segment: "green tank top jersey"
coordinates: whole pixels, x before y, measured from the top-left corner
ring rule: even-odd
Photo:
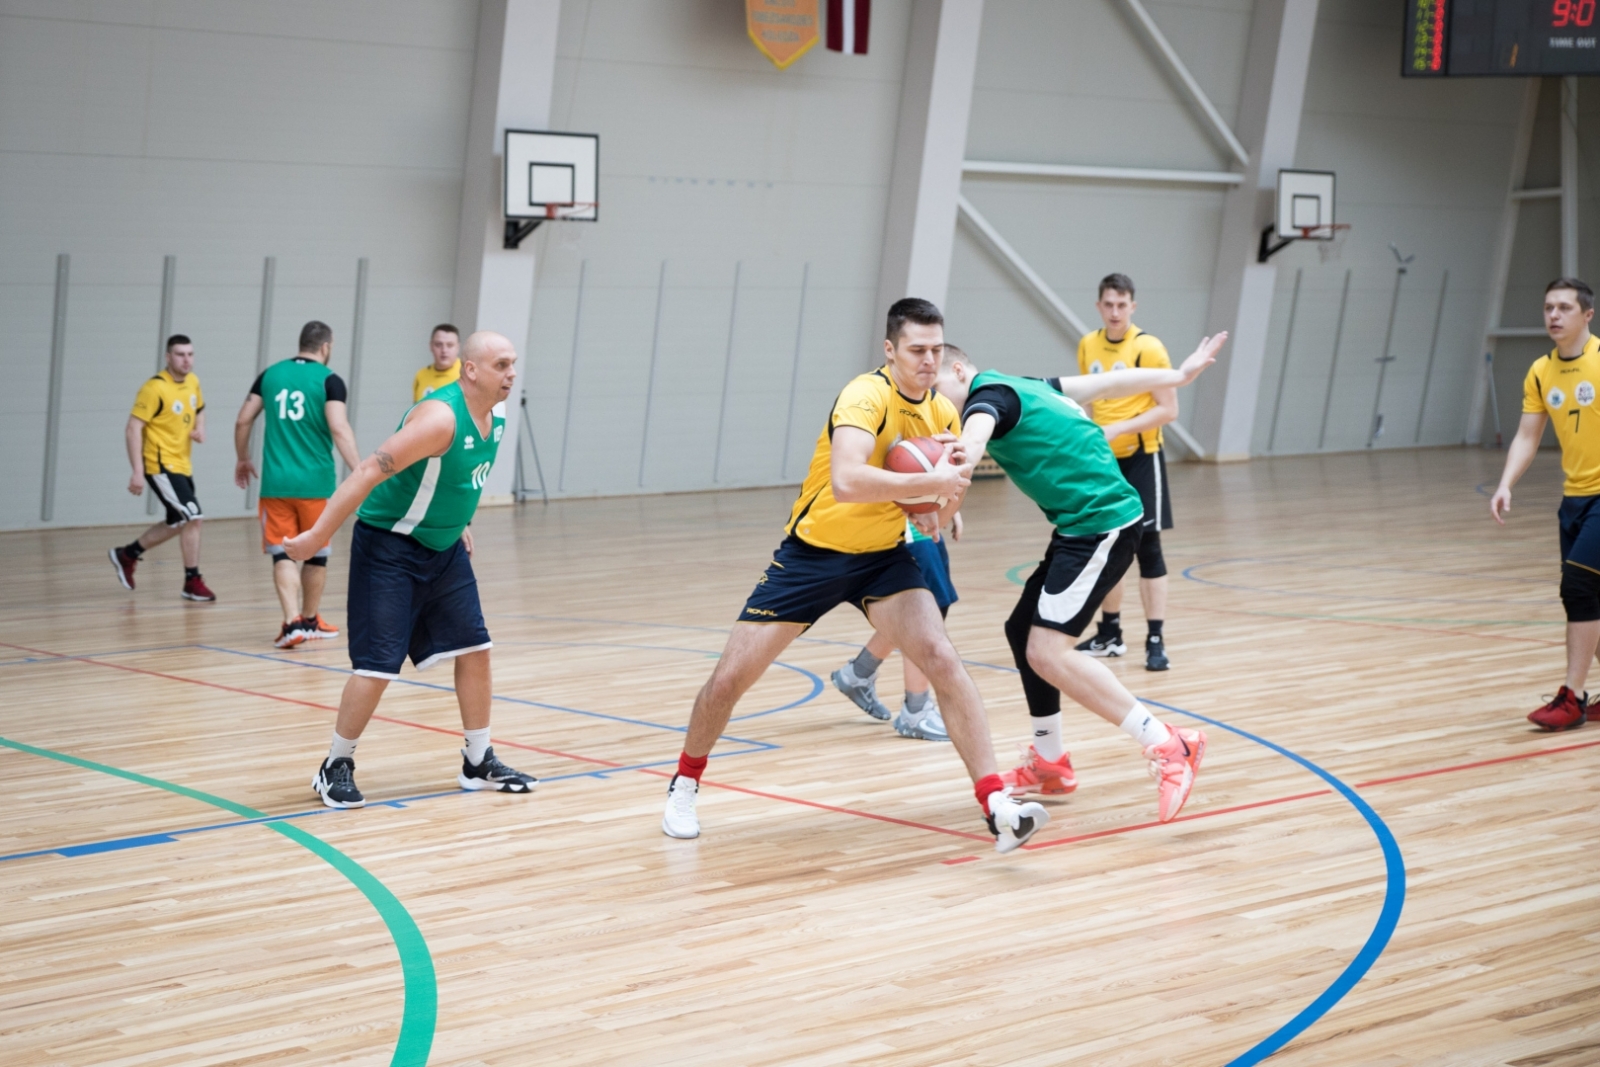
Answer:
[[[475,514],[481,492],[496,457],[505,422],[497,405],[487,440],[481,436],[469,410],[459,383],[450,383],[419,403],[441,402],[450,406],[455,416],[455,439],[443,455],[418,461],[377,486],[358,510],[357,518],[368,525],[409,536],[433,551],[444,551],[456,543]]]
[[[264,405],[265,425],[260,496],[271,498],[325,499],[331,496],[336,486],[332,436],[324,414],[327,400],[326,382],[331,373],[320,361],[288,358],[265,369],[260,380],[260,392]]]
[[[1079,405],[1042,380],[1006,375],[987,370],[972,380],[972,394],[988,384],[1003,384],[1015,392],[1021,404],[1021,415],[1016,425],[1002,437],[989,442],[987,451],[1023,493],[1035,502],[1063,536],[1089,536],[1112,532],[1140,519],[1144,511],[1138,492],[1125,480],[1103,431]]]

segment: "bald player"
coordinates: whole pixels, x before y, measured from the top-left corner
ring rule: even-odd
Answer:
[[[418,671],[454,659],[454,681],[466,738],[458,784],[465,789],[527,794],[537,780],[500,762],[490,745],[491,641],[484,622],[471,560],[472,540],[469,527],[504,430],[504,403],[515,381],[517,354],[508,339],[495,332],[471,334],[461,352],[461,376],[410,407],[396,431],[339,486],[312,528],[283,542],[288,558],[303,562],[320,550],[353,512],[356,516],[351,545],[347,621],[353,673],[343,691],[330,749],[311,784],[328,808],[364,807],[364,796],[355,784],[353,753],[389,682],[396,679],[408,654]]]

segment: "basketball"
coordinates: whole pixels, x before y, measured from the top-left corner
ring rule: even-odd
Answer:
[[[897,473],[913,474],[931,472],[944,454],[944,445],[930,437],[918,437],[899,440],[892,445],[885,456],[884,468]],[[947,502],[947,498],[931,495],[895,501],[908,515],[937,511]]]

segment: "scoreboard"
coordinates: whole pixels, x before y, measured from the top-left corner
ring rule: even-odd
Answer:
[[[1527,76],[1600,74],[1600,25],[1595,24],[1597,0],[1406,0],[1406,21],[1402,57],[1402,75],[1413,77],[1492,75]]]

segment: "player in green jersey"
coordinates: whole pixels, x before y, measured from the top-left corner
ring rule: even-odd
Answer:
[[[353,512],[357,517],[352,536],[347,624],[353,674],[344,687],[330,750],[311,784],[329,808],[362,807],[366,801],[354,781],[354,750],[381,697],[408,655],[419,671],[453,658],[455,688],[465,731],[460,787],[526,794],[537,780],[500,762],[490,745],[491,648],[470,560],[472,541],[469,527],[504,431],[504,403],[515,381],[517,354],[508,339],[498,333],[478,332],[469,337],[461,352],[462,377],[411,407],[395,432],[340,485],[311,529],[283,543],[286,554],[297,561],[310,558]]]
[[[1139,741],[1158,781],[1160,822],[1175,818],[1188,797],[1205,750],[1203,731],[1167,727],[1146,710],[1103,663],[1073,649],[1107,592],[1121,580],[1137,552],[1144,509],[1138,493],[1124,478],[1104,434],[1082,406],[1092,401],[1187,385],[1212,363],[1227,334],[1205,339],[1178,370],[1133,369],[1044,380],[981,371],[959,357],[943,363],[937,390],[963,409],[962,438],[970,461],[977,462],[987,450],[1016,486],[1040,507],[1055,529],[1044,559],[1029,580],[1005,628],[1029,706],[1035,734],[1022,765],[1001,776],[1014,795],[1070,793],[1077,784],[1061,735],[1060,696],[1063,692]],[[961,503],[955,499],[945,509],[951,514]]]
[[[314,320],[302,328],[297,356],[269,366],[254,382],[235,422],[234,435],[237,458],[234,482],[243,489],[258,473],[250,457],[250,437],[255,418],[266,413],[258,510],[263,536],[263,550],[273,561],[274,582],[283,612],[283,625],[274,643],[278,648],[292,648],[307,640],[337,637],[339,632],[318,613],[325,582],[329,546],[324,545],[300,566],[284,554],[282,542],[311,528],[337,485],[332,453],[335,446],[350,470],[361,462],[347,415],[347,393],[344,381],[327,367],[332,350],[332,329]]]

